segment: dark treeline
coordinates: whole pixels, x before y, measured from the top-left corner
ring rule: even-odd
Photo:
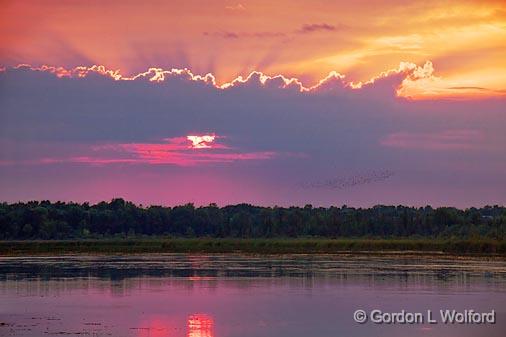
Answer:
[[[164,207],[158,206],[142,207],[120,199],[114,199],[110,202],[101,202],[95,205],[46,201],[8,204],[0,203],[0,239],[68,239],[77,238],[126,237],[144,235],[166,235],[178,237],[235,237],[239,238],[274,237],[416,237],[471,238],[480,237],[504,240],[506,231],[506,207],[491,206],[462,210],[448,207],[436,208],[428,207],[418,208],[399,206],[377,206],[365,209],[361,208],[342,207],[316,208],[309,205],[302,207],[261,207],[244,204],[220,207],[213,204],[203,207],[196,207],[191,204],[173,207]]]

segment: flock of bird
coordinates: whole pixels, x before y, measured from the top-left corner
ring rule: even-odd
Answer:
[[[339,177],[316,181],[302,183],[301,187],[306,189],[315,188],[344,189],[352,188],[353,187],[362,185],[366,185],[371,183],[380,182],[388,179],[394,175],[394,172],[389,170],[382,170],[380,171],[372,171],[362,174],[357,174],[352,176],[346,177]]]

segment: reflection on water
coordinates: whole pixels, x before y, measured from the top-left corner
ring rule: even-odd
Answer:
[[[167,254],[119,257],[103,256],[87,256],[0,258],[0,336],[24,336],[31,337],[69,335],[139,337],[282,337],[389,336],[502,337],[506,327],[506,260],[499,258],[466,258],[449,256],[361,255],[299,255],[267,256]],[[447,309],[487,311],[497,310],[497,324],[492,326],[474,325],[387,325],[357,324],[352,320],[355,309],[393,311],[408,310],[419,311]]]
[[[69,277],[96,277],[118,281],[138,277],[180,277],[193,279],[243,277],[249,278],[264,277],[302,277],[306,278],[319,277],[348,277],[369,279],[419,277],[419,278],[449,280],[457,278],[463,280],[471,278],[504,279],[506,275],[506,263],[502,257],[464,257],[440,255],[369,254],[341,254],[255,255],[224,254],[208,255],[176,254],[160,254],[154,255],[147,254],[143,255],[113,256],[77,256],[69,255],[61,257],[0,257],[0,280],[4,279],[40,278],[45,280]]]
[[[203,314],[193,314],[188,319],[188,337],[214,337],[213,330],[214,321],[209,315]]]
[[[135,330],[138,332],[137,337],[165,337],[170,335],[172,328],[169,322],[164,321],[162,318],[155,317],[151,317],[147,322],[143,322],[139,327],[130,328],[130,330]]]
[[[149,319],[140,323],[139,326],[132,327],[128,330],[137,331],[136,337],[158,337],[175,336],[183,330],[178,326],[178,322],[166,316],[150,315]],[[185,337],[215,337],[214,332],[214,320],[210,314],[196,313],[188,316],[186,323],[186,328],[187,332]],[[92,333],[96,334],[97,330]],[[129,323],[134,324],[134,321]]]

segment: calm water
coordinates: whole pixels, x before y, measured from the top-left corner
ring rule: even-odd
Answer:
[[[0,257],[0,336],[34,336],[69,335],[82,336],[263,337],[410,336],[474,336],[501,337],[506,335],[506,263],[505,259],[462,258],[441,256],[369,255],[301,255],[267,256],[169,254],[120,257],[102,256],[26,257],[20,258]],[[353,320],[353,312],[358,309],[397,312],[402,310],[425,313],[431,309],[438,320],[440,309],[487,311],[496,310],[496,324],[376,324],[369,322],[360,325]]]

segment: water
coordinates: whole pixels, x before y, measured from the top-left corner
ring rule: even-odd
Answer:
[[[133,256],[0,257],[0,336],[54,336],[221,337],[264,337],[409,336],[472,336],[503,337],[506,332],[506,261],[502,258],[462,258],[440,255],[299,255],[266,256],[165,254]],[[473,310],[480,312],[495,310],[496,324],[393,324],[355,323],[353,313],[358,309],[391,312],[405,311],[426,314],[429,309],[438,320],[440,309]]]

